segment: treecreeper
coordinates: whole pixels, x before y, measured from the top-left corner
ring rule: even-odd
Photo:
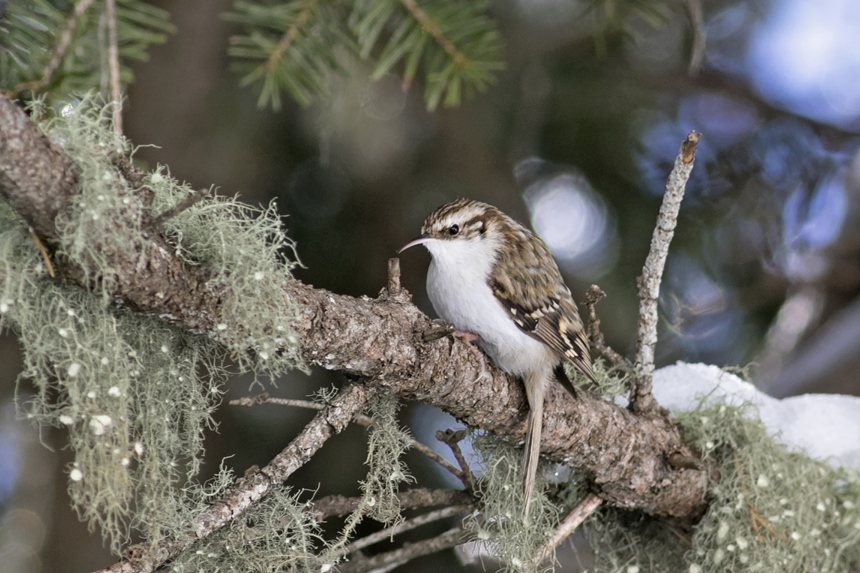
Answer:
[[[435,209],[425,220],[419,237],[406,244],[399,252],[423,243],[432,256],[426,282],[427,292],[433,306],[440,318],[453,324],[467,342],[474,340],[499,368],[523,380],[529,405],[523,481],[523,512],[527,517],[539,461],[544,396],[547,386],[564,373],[559,367],[566,361],[594,382],[588,343],[577,308],[548,247],[528,229],[489,204],[467,199],[459,199]]]

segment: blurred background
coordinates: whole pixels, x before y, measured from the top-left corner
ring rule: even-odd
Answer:
[[[623,354],[632,355],[637,317],[636,279],[646,255],[667,174],[685,134],[694,129],[704,134],[682,209],[661,292],[658,367],[678,360],[747,366],[755,384],[776,397],[812,392],[860,393],[860,49],[860,3],[850,0],[819,0],[666,2],[664,21],[656,25],[632,13],[616,28],[587,10],[590,2],[570,0],[504,0],[492,2],[492,14],[500,21],[506,66],[490,89],[453,110],[426,111],[420,84],[405,92],[395,75],[371,83],[366,70],[354,69],[332,99],[301,108],[287,99],[280,113],[257,109],[255,91],[239,87],[225,51],[235,27],[220,16],[232,8],[230,0],[154,1],[170,12],[178,32],[136,67],[124,114],[126,134],[141,147],[136,158],[150,167],[165,163],[176,178],[257,204],[276,200],[304,267],[296,273],[302,281],[343,294],[375,296],[385,283],[386,260],[417,232],[426,214],[460,195],[489,202],[533,228],[552,249],[576,298],[595,282],[609,295],[597,306],[608,342]],[[76,520],[65,494],[67,452],[62,433],[38,431],[15,419],[13,394],[20,358],[16,340],[7,334],[0,342],[0,542],[0,571],[87,572],[113,562],[99,539]],[[252,464],[264,465],[310,420],[311,413],[273,406],[244,409],[224,405],[207,454],[212,469],[224,458],[240,474]],[[291,482],[297,487],[318,488],[317,496],[355,493],[363,472],[365,430],[354,427],[334,439]],[[425,406],[406,405],[402,418],[421,441],[435,446],[434,431],[459,425]],[[403,281],[418,306],[433,315],[423,287],[429,255],[416,248],[402,257]],[[308,377],[300,373],[279,381],[271,393],[298,398],[342,380],[321,370]],[[467,568],[452,551],[403,566],[409,571]],[[410,454],[409,463],[422,486],[442,486],[448,480],[426,461]],[[250,379],[237,377],[229,383],[228,398],[250,394]],[[691,25],[699,8],[700,28]]]

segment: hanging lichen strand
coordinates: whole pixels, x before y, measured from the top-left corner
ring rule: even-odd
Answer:
[[[678,416],[686,439],[702,453],[704,459],[714,464],[720,477],[709,488],[711,503],[707,514],[689,536],[680,525],[610,509],[599,512],[587,522],[587,534],[597,554],[598,571],[618,573],[669,571],[696,573],[730,572],[735,573],[780,571],[790,573],[851,571],[860,563],[860,474],[809,458],[802,453],[790,451],[767,433],[754,408],[719,404]]]
[[[545,492],[544,472],[539,470],[528,519],[523,520],[522,459],[522,450],[488,434],[474,433],[473,438],[473,447],[480,463],[481,477],[477,484],[483,504],[482,513],[473,515],[466,523],[467,528],[474,539],[484,544],[487,550],[511,571],[529,573],[551,569],[552,562],[538,563],[535,558],[539,549],[547,540],[558,524],[560,508],[550,501]]]
[[[70,494],[77,512],[92,526],[97,526],[116,552],[135,529],[155,543],[163,533],[158,526],[174,511],[179,486],[198,471],[204,428],[209,424],[224,376],[220,363],[227,347],[242,368],[273,376],[300,364],[296,351],[297,339],[290,327],[298,309],[284,295],[282,287],[291,267],[282,252],[291,246],[273,209],[258,211],[223,197],[197,204],[164,223],[165,232],[173,239],[180,257],[192,264],[207,266],[213,277],[207,287],[220,293],[224,311],[211,337],[192,335],[157,318],[126,311],[113,304],[108,295],[113,275],[102,253],[111,248],[128,251],[147,239],[141,228],[141,209],[148,209],[151,218],[187,197],[192,191],[158,170],[144,177],[143,189],[133,189],[109,160],[109,151],[128,142],[118,142],[103,109],[86,98],[40,124],[45,132],[72,159],[79,173],[80,193],[57,223],[61,240],[54,258],[84,270],[86,283],[97,287],[94,294],[49,278],[25,225],[5,204],[0,205],[0,326],[16,331],[25,355],[21,380],[30,381],[35,391],[24,385],[18,392],[22,414],[38,423],[67,428],[75,460],[68,469]],[[153,198],[148,206],[140,199],[144,192]],[[46,110],[36,107],[33,115],[43,118]]]

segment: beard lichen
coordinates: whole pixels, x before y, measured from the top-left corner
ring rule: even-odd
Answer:
[[[187,197],[192,190],[170,178],[162,167],[144,176],[140,188],[134,188],[114,164],[110,156],[130,151],[130,143],[113,132],[109,121],[110,109],[87,96],[52,115],[37,101],[30,111],[48,137],[72,160],[78,175],[79,191],[57,220],[56,259],[83,270],[90,292],[48,277],[23,221],[0,200],[0,327],[15,331],[23,347],[24,367],[18,380],[31,382],[34,392],[21,385],[18,402],[23,416],[40,424],[66,428],[75,458],[68,468],[70,497],[76,510],[92,529],[97,527],[116,553],[134,535],[156,544],[164,534],[162,524],[175,512],[181,485],[197,475],[203,450],[203,431],[214,424],[211,416],[227,374],[221,363],[231,353],[242,369],[275,376],[292,367],[303,368],[292,326],[299,308],[285,296],[283,287],[294,265],[284,254],[292,249],[273,206],[259,211],[230,198],[216,197],[196,204],[164,222],[162,230],[186,264],[206,265],[212,277],[207,287],[218,294],[223,304],[216,330],[206,336],[189,333],[154,317],[135,313],[116,305],[110,294],[117,276],[106,254],[112,251],[143,252],[140,246],[149,240],[143,224]]]
[[[551,501],[546,493],[544,474],[545,465],[542,463],[538,471],[528,516],[523,516],[522,459],[522,449],[514,447],[495,437],[484,433],[474,433],[472,441],[481,469],[481,478],[477,484],[482,502],[482,511],[466,519],[466,527],[472,538],[484,544],[491,555],[497,558],[510,571],[529,573],[551,569],[552,562],[540,563],[535,559],[540,549],[546,542],[559,522],[560,507]]]
[[[848,572],[860,564],[860,476],[857,472],[811,458],[802,452],[791,450],[769,434],[752,406],[741,407],[719,403],[677,416],[685,439],[702,454],[703,460],[714,465],[718,478],[709,487],[709,509],[701,521],[691,528],[664,520],[636,515],[616,509],[603,509],[586,523],[586,532],[595,552],[598,572],[622,573],[676,571],[693,573],[714,572]]]
[[[66,428],[75,459],[68,469],[70,497],[80,516],[92,527],[98,527],[117,553],[133,529],[156,541],[159,533],[153,526],[172,508],[177,485],[197,471],[203,447],[203,429],[210,423],[213,406],[220,394],[221,369],[212,357],[217,355],[216,343],[169,326],[155,318],[115,309],[103,297],[49,280],[25,227],[17,226],[0,231],[0,327],[13,329],[23,348],[24,367],[18,380],[29,380],[35,390],[20,406],[23,417],[44,425]],[[19,389],[19,402],[29,391]]]

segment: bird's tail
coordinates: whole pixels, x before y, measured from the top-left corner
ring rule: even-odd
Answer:
[[[546,377],[542,371],[534,374],[526,376],[524,380],[529,406],[527,425],[527,434],[525,446],[525,453],[523,486],[524,490],[523,495],[524,502],[523,506],[524,518],[527,519],[529,512],[529,508],[535,483],[540,453],[540,449],[544,395]]]

